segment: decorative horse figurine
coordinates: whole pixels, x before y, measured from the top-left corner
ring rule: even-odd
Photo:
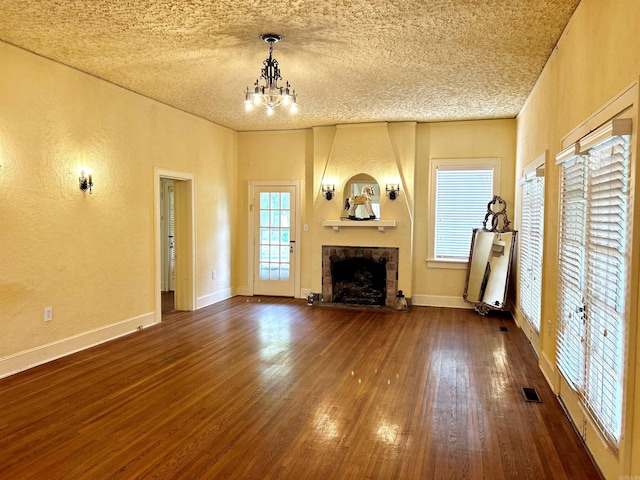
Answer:
[[[345,210],[348,210],[348,218],[352,220],[364,220],[357,217],[355,214],[357,206],[363,205],[369,215],[369,219],[375,219],[376,216],[373,210],[371,197],[375,194],[373,186],[365,185],[362,189],[361,194],[347,198],[345,202]]]

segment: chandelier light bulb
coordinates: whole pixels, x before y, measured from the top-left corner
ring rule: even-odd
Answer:
[[[291,99],[290,94],[290,85],[288,81],[286,83],[286,87],[280,91],[283,91],[283,99],[282,103],[286,106],[290,104]]]
[[[252,96],[250,92],[249,91],[248,86],[245,93],[245,102],[244,100],[245,108],[248,112],[249,111],[252,109]]]
[[[263,67],[261,71],[261,75],[254,84],[254,88],[253,93],[250,93],[248,86],[245,92],[245,105],[248,112],[252,101],[255,106],[262,105],[266,107],[268,116],[273,115],[275,108],[280,105],[288,106],[291,112],[297,111],[297,96],[294,89],[292,94],[291,84],[287,81],[285,87],[278,87],[278,81],[282,80],[279,67],[278,62],[273,56],[273,45],[281,40],[282,36],[277,34],[264,34],[260,38],[269,44],[269,57],[263,61]],[[262,79],[264,85],[259,85]]]

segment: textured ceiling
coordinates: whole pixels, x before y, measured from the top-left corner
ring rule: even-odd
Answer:
[[[0,0],[0,39],[238,131],[304,128],[313,126],[380,121],[433,121],[514,117],[521,108],[579,0],[252,0]],[[263,109],[244,112],[244,87],[253,85],[268,54],[268,45],[258,38],[264,33],[279,33],[284,38],[274,46],[274,57],[279,61],[283,79],[289,81],[298,93],[299,111],[294,115],[279,110],[270,118]]]

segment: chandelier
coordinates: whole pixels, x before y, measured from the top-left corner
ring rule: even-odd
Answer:
[[[261,77],[255,81],[253,94],[247,86],[245,93],[245,106],[247,110],[251,110],[254,105],[265,105],[268,115],[272,115],[275,108],[280,105],[288,106],[291,112],[297,111],[297,95],[287,80],[285,87],[278,87],[278,81],[282,79],[277,61],[273,56],[273,45],[281,40],[282,36],[277,34],[263,34],[260,38],[269,44],[269,57],[263,61],[264,68],[261,71]],[[259,84],[260,79],[263,79],[263,85]]]

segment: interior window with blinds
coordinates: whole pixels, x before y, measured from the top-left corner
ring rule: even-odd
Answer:
[[[435,195],[434,244],[433,259],[438,260],[453,260],[468,261],[473,228],[481,228],[487,209],[487,204],[492,200],[494,193],[494,165],[463,166],[459,165],[437,165],[435,172]]]
[[[543,233],[544,217],[544,164],[535,167],[521,179],[522,197],[520,221],[519,248],[519,306],[522,313],[536,332],[540,332],[541,324],[542,270]]]
[[[612,445],[617,446],[620,442],[624,378],[623,361],[625,355],[627,314],[628,252],[629,218],[628,212],[629,192],[629,158],[631,119],[615,119],[581,139],[578,143],[558,154],[557,163],[562,166],[560,209],[558,339],[557,365],[569,384],[576,390],[595,422]]]

